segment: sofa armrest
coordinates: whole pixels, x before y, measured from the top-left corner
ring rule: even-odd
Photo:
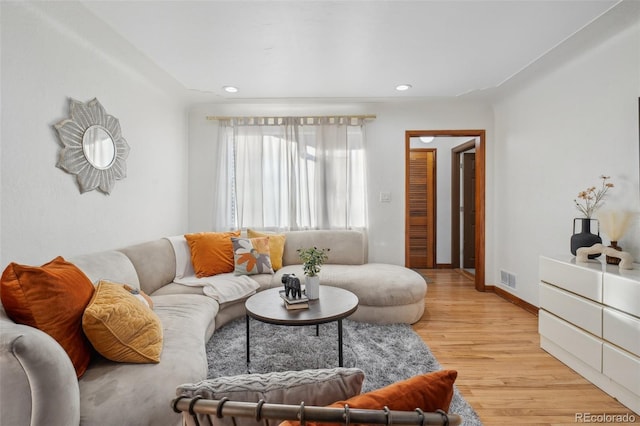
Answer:
[[[35,328],[14,323],[1,312],[0,317],[0,388],[0,425],[36,425],[40,424],[68,426],[80,424],[80,408],[79,387],[74,367],[64,349],[49,335]]]

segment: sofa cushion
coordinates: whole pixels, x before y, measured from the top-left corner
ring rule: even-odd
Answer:
[[[145,363],[159,363],[163,345],[162,325],[158,317],[144,299],[140,300],[122,285],[102,280],[98,285],[94,295],[84,313],[82,320],[83,330],[95,349],[105,358],[118,362]]]
[[[174,252],[168,240],[163,238],[119,249],[119,251],[125,254],[131,261],[139,278],[139,288],[148,294],[152,293],[163,286],[173,281],[176,261]],[[102,278],[117,282],[130,282],[108,277]]]
[[[335,368],[333,369],[318,369],[297,371],[277,372],[261,374],[247,374],[209,379],[193,384],[183,384],[177,388],[176,395],[191,397],[198,395],[206,399],[219,399],[226,397],[233,401],[256,402],[261,399],[270,402],[297,405],[302,401],[307,405],[324,406],[336,400],[349,398],[360,393],[365,374],[361,370],[354,368]],[[251,426],[260,426],[265,424],[253,418],[237,417],[235,421],[231,418],[224,418],[220,420],[220,424]],[[277,425],[281,420],[271,419],[265,421],[270,425]],[[208,424],[202,415],[203,424]]]
[[[51,336],[62,346],[69,356],[79,378],[83,375],[90,361],[91,347],[83,333],[81,321],[82,315],[94,292],[94,288],[88,277],[74,265],[61,257],[57,257],[50,262],[38,267],[10,263],[5,270],[0,281],[0,296],[7,315],[16,322],[38,328]]]
[[[181,416],[171,410],[169,403],[177,384],[200,381],[207,377],[207,361],[205,351],[205,343],[213,332],[215,316],[218,310],[218,305],[213,299],[199,295],[181,294],[173,295],[152,296],[154,304],[154,311],[161,320],[163,331],[163,348],[160,363],[139,364],[123,363],[114,363],[96,355],[92,361],[84,377],[79,381],[81,420],[82,426],[93,426],[104,425],[107,418],[109,425],[179,425]]]
[[[234,253],[234,272],[238,275],[253,275],[258,274],[273,273],[270,256],[269,237],[245,238],[231,237]]]
[[[290,265],[303,263],[299,257],[297,250],[302,248],[315,247],[322,249],[326,248],[330,249],[329,256],[325,264],[357,265],[361,265],[367,262],[367,243],[363,232],[351,230],[309,230],[305,231],[290,231],[285,233],[286,237],[286,241],[283,259],[283,265]]]
[[[203,288],[202,286],[190,286],[177,283],[171,283],[162,287],[156,291],[151,294],[151,296],[163,295],[170,294],[193,294],[204,295]]]
[[[252,229],[247,229],[247,235],[249,238],[264,237],[269,237],[270,256],[273,270],[276,271],[282,268],[283,264],[283,258],[286,239],[286,235],[267,232],[259,232]]]
[[[328,285],[342,288],[350,291],[358,296],[360,305],[375,306],[400,306],[415,303],[423,300],[426,296],[427,286],[425,279],[418,273],[410,269],[397,265],[374,263],[370,263],[362,265],[340,265],[324,264],[319,275],[321,285]],[[284,267],[273,278],[279,281],[283,273],[294,273],[299,276],[303,276],[303,270],[301,265],[292,265]]]
[[[125,254],[115,250],[111,250],[100,252],[80,255],[73,257],[67,260],[77,266],[90,280],[95,286],[101,280],[110,280],[112,281],[126,283],[133,287],[140,288],[140,285],[137,272],[131,261]]]
[[[231,237],[240,237],[240,231],[232,231],[228,232],[206,232],[190,234],[186,234],[185,237],[190,247],[193,266],[196,276],[200,278],[234,271],[234,255]]]

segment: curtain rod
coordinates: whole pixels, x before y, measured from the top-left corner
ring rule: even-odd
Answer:
[[[250,119],[273,119],[294,117],[296,116],[288,116],[284,117],[276,116],[242,116],[238,117],[230,116],[206,116],[206,120],[222,120],[241,119],[245,120]],[[299,117],[303,118],[343,118],[368,119],[376,119],[378,116],[369,114],[370,115],[333,115],[325,116],[303,115]]]
[[[248,402],[232,401],[225,398],[218,400],[210,400],[196,396],[192,398],[181,396],[172,401],[171,405],[176,413],[185,412],[193,416],[197,414],[214,415],[219,418],[226,417],[251,417],[259,421],[263,419],[298,420],[303,426],[306,421],[316,421],[343,424],[381,424],[389,426],[396,425],[445,425],[456,426],[462,424],[462,417],[456,414],[448,414],[442,411],[434,412],[424,412],[418,409],[411,411],[393,411],[386,408],[382,410],[361,409],[349,408],[348,405],[342,408],[311,406],[305,407],[303,402],[299,405],[291,405],[267,403],[263,400],[256,403]]]

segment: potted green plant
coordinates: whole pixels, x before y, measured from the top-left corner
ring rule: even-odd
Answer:
[[[320,279],[318,275],[320,272],[321,266],[327,261],[329,249],[319,249],[315,246],[310,248],[300,249],[297,250],[299,256],[303,263],[303,268],[305,276],[306,292],[307,297],[311,300],[319,299],[319,283]]]

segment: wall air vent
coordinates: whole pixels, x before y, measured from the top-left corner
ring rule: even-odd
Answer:
[[[500,283],[511,288],[516,288],[516,276],[513,274],[503,270],[501,270],[500,273]]]

